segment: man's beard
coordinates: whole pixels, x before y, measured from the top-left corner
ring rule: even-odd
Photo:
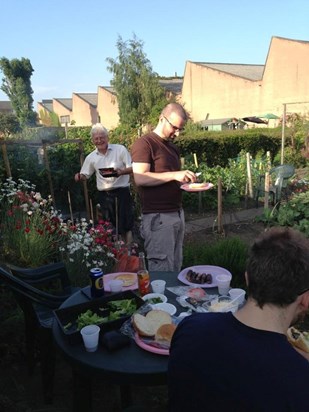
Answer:
[[[167,139],[167,141],[171,142],[175,142],[173,141],[175,140],[177,136],[174,134],[170,134]]]

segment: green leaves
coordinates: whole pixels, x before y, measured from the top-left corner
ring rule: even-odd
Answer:
[[[291,200],[277,208],[277,207],[272,210],[266,209],[263,214],[259,219],[269,226],[275,226],[275,225],[292,227],[300,231],[309,237],[309,192],[307,191],[302,193],[296,194]]]
[[[245,287],[245,280],[244,276],[245,270],[246,260],[248,256],[248,245],[239,238],[235,237],[230,239],[222,239],[213,244],[197,242],[193,241],[184,245],[184,256],[183,267],[187,267],[197,265],[205,265],[205,263],[226,268],[233,274],[233,287]]]
[[[2,82],[1,90],[8,96],[21,126],[28,126],[35,125],[36,121],[36,114],[33,110],[33,98],[32,96],[33,92],[30,79],[34,70],[33,69],[29,59],[23,58],[19,60],[15,59],[9,60],[4,57],[0,59],[0,68],[5,76]]]

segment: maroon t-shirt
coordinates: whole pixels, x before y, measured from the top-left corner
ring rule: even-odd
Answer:
[[[131,151],[132,161],[135,163],[146,163],[150,164],[150,171],[160,173],[160,172],[179,171],[181,167],[179,149],[172,143],[161,138],[156,134],[152,132],[136,140],[132,147]],[[181,207],[181,201],[182,195],[179,182],[174,180],[157,186],[138,186],[142,207],[142,213],[171,212],[178,211]]]

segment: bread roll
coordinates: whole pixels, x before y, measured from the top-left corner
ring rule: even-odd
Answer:
[[[194,189],[201,188],[205,186],[205,183],[189,183],[189,187],[190,189]]]
[[[166,312],[159,310],[152,310],[147,313],[146,317],[137,313],[133,315],[132,320],[133,327],[140,336],[153,337],[156,333],[159,327],[164,324],[168,324],[172,323],[172,319],[170,315]]]
[[[150,311],[146,314],[146,318],[152,322],[153,322],[158,325],[158,327],[162,325],[163,324],[170,324],[172,323],[172,319],[170,314],[168,312],[161,310],[155,309]]]
[[[295,328],[294,327],[290,327],[287,332],[287,337],[290,343],[296,347],[308,353],[309,353],[309,333],[307,332],[301,332]]]
[[[156,331],[154,326],[151,322],[147,321],[146,317],[138,313],[133,315],[132,322],[133,322],[133,326],[137,333],[142,336],[150,337],[154,336]]]
[[[171,340],[174,333],[176,329],[176,325],[174,324],[162,324],[158,329],[155,335],[155,341],[162,344],[166,344],[166,345],[170,346]]]

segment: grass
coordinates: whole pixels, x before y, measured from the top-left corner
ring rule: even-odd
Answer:
[[[245,287],[244,275],[246,262],[248,255],[248,245],[244,241],[237,237],[222,239],[212,244],[204,242],[197,242],[193,240],[188,242],[184,246],[184,256],[183,267],[187,267],[197,265],[205,265],[205,261],[209,265],[220,266],[229,270],[233,274],[232,286],[241,288]]]

